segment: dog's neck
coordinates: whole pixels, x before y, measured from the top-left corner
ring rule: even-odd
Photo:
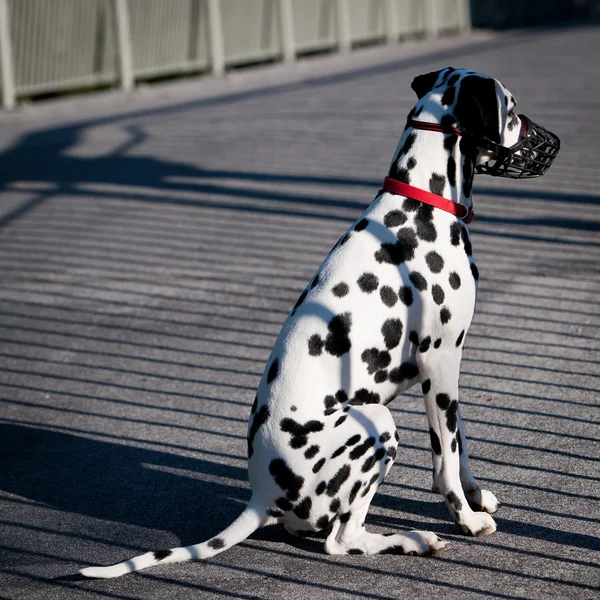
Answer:
[[[389,171],[389,177],[405,182],[415,187],[430,191],[454,202],[462,204],[468,208],[472,206],[472,190],[475,160],[474,150],[463,139],[455,135],[417,129],[407,125],[400,140]],[[431,112],[417,116],[408,115],[419,120],[445,124],[444,119],[436,120]]]

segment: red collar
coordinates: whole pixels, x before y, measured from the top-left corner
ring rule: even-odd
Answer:
[[[466,224],[470,224],[475,215],[473,209],[446,199],[441,196],[399,181],[386,176],[382,185],[383,190],[407,197],[441,209],[454,215],[459,219],[463,220]]]

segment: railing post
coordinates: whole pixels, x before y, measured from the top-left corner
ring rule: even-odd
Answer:
[[[118,41],[119,63],[121,87],[125,92],[130,92],[133,88],[134,83],[132,57],[131,41],[129,13],[127,0],[115,0],[115,11],[117,26]]]
[[[424,4],[425,12],[425,30],[427,38],[437,37],[438,33],[437,16],[437,0],[425,0]]]
[[[464,34],[468,34],[471,30],[471,21],[470,4],[470,0],[457,0],[457,9],[458,17],[459,31]]]
[[[209,39],[210,47],[210,55],[212,74],[217,77],[223,76],[225,71],[224,46],[223,39],[222,22],[220,0],[208,0]]]
[[[385,0],[384,13],[385,22],[384,24],[386,35],[386,40],[389,44],[398,42],[398,24],[396,0]]]
[[[350,20],[349,9],[347,0],[337,0],[337,10],[338,46],[340,52],[346,52],[350,51],[351,45]]]
[[[4,108],[8,110],[15,108],[15,95],[14,78],[12,54],[12,47],[10,35],[10,27],[7,0],[0,0],[0,55],[2,86],[2,103]]]
[[[292,0],[279,0],[279,13],[281,36],[283,51],[283,58],[285,63],[291,63],[295,61],[295,40],[293,16],[292,5]]]

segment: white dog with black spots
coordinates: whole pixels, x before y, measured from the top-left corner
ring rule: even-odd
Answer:
[[[453,519],[464,533],[474,536],[490,535],[497,527],[491,515],[499,508],[494,494],[480,488],[470,468],[465,434],[458,403],[460,366],[464,341],[473,317],[478,277],[465,216],[472,213],[472,183],[477,166],[493,159],[493,151],[476,143],[483,138],[507,149],[519,142],[522,131],[512,94],[496,79],[467,70],[449,68],[416,77],[412,85],[419,99],[409,116],[389,170],[389,181],[411,186],[445,202],[449,209],[383,188],[365,212],[332,249],[284,322],[256,394],[248,429],[249,478],[253,496],[241,516],[215,538],[192,546],[147,553],[113,566],[84,568],[81,575],[106,579],[159,564],[209,558],[244,540],[259,527],[279,523],[296,535],[326,532],[325,551],[331,554],[369,554],[388,553],[424,555],[442,551],[446,545],[435,533],[424,531],[371,533],[363,525],[373,497],[391,467],[396,454],[399,437],[387,404],[417,383],[421,385],[428,419],[433,463],[433,491],[443,496]]]

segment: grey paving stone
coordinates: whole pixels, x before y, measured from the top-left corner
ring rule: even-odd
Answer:
[[[33,107],[0,118],[1,171],[0,230],[0,596],[13,599],[234,597],[239,598],[594,598],[599,586],[598,384],[599,138],[600,79],[596,76],[600,29],[592,24],[424,43],[415,50],[383,48],[289,68],[248,72],[217,83],[205,80],[147,91],[130,99],[115,94]],[[414,98],[409,84],[414,76],[449,64],[479,70],[501,78],[520,101],[519,108],[557,133],[564,144],[558,161],[545,178],[529,182],[477,180],[473,239],[482,277],[476,317],[465,347],[461,399],[476,474],[503,502],[496,535],[481,540],[459,536],[439,498],[430,493],[430,456],[422,400],[408,392],[392,406],[402,441],[396,464],[375,499],[368,524],[376,530],[430,528],[453,543],[439,558],[326,556],[319,540],[296,540],[274,526],[208,562],[163,567],[111,581],[75,582],[57,579],[90,564],[109,564],[141,551],[201,541],[220,531],[240,512],[249,495],[246,473],[246,420],[263,367],[283,319],[331,246],[375,196]]]

